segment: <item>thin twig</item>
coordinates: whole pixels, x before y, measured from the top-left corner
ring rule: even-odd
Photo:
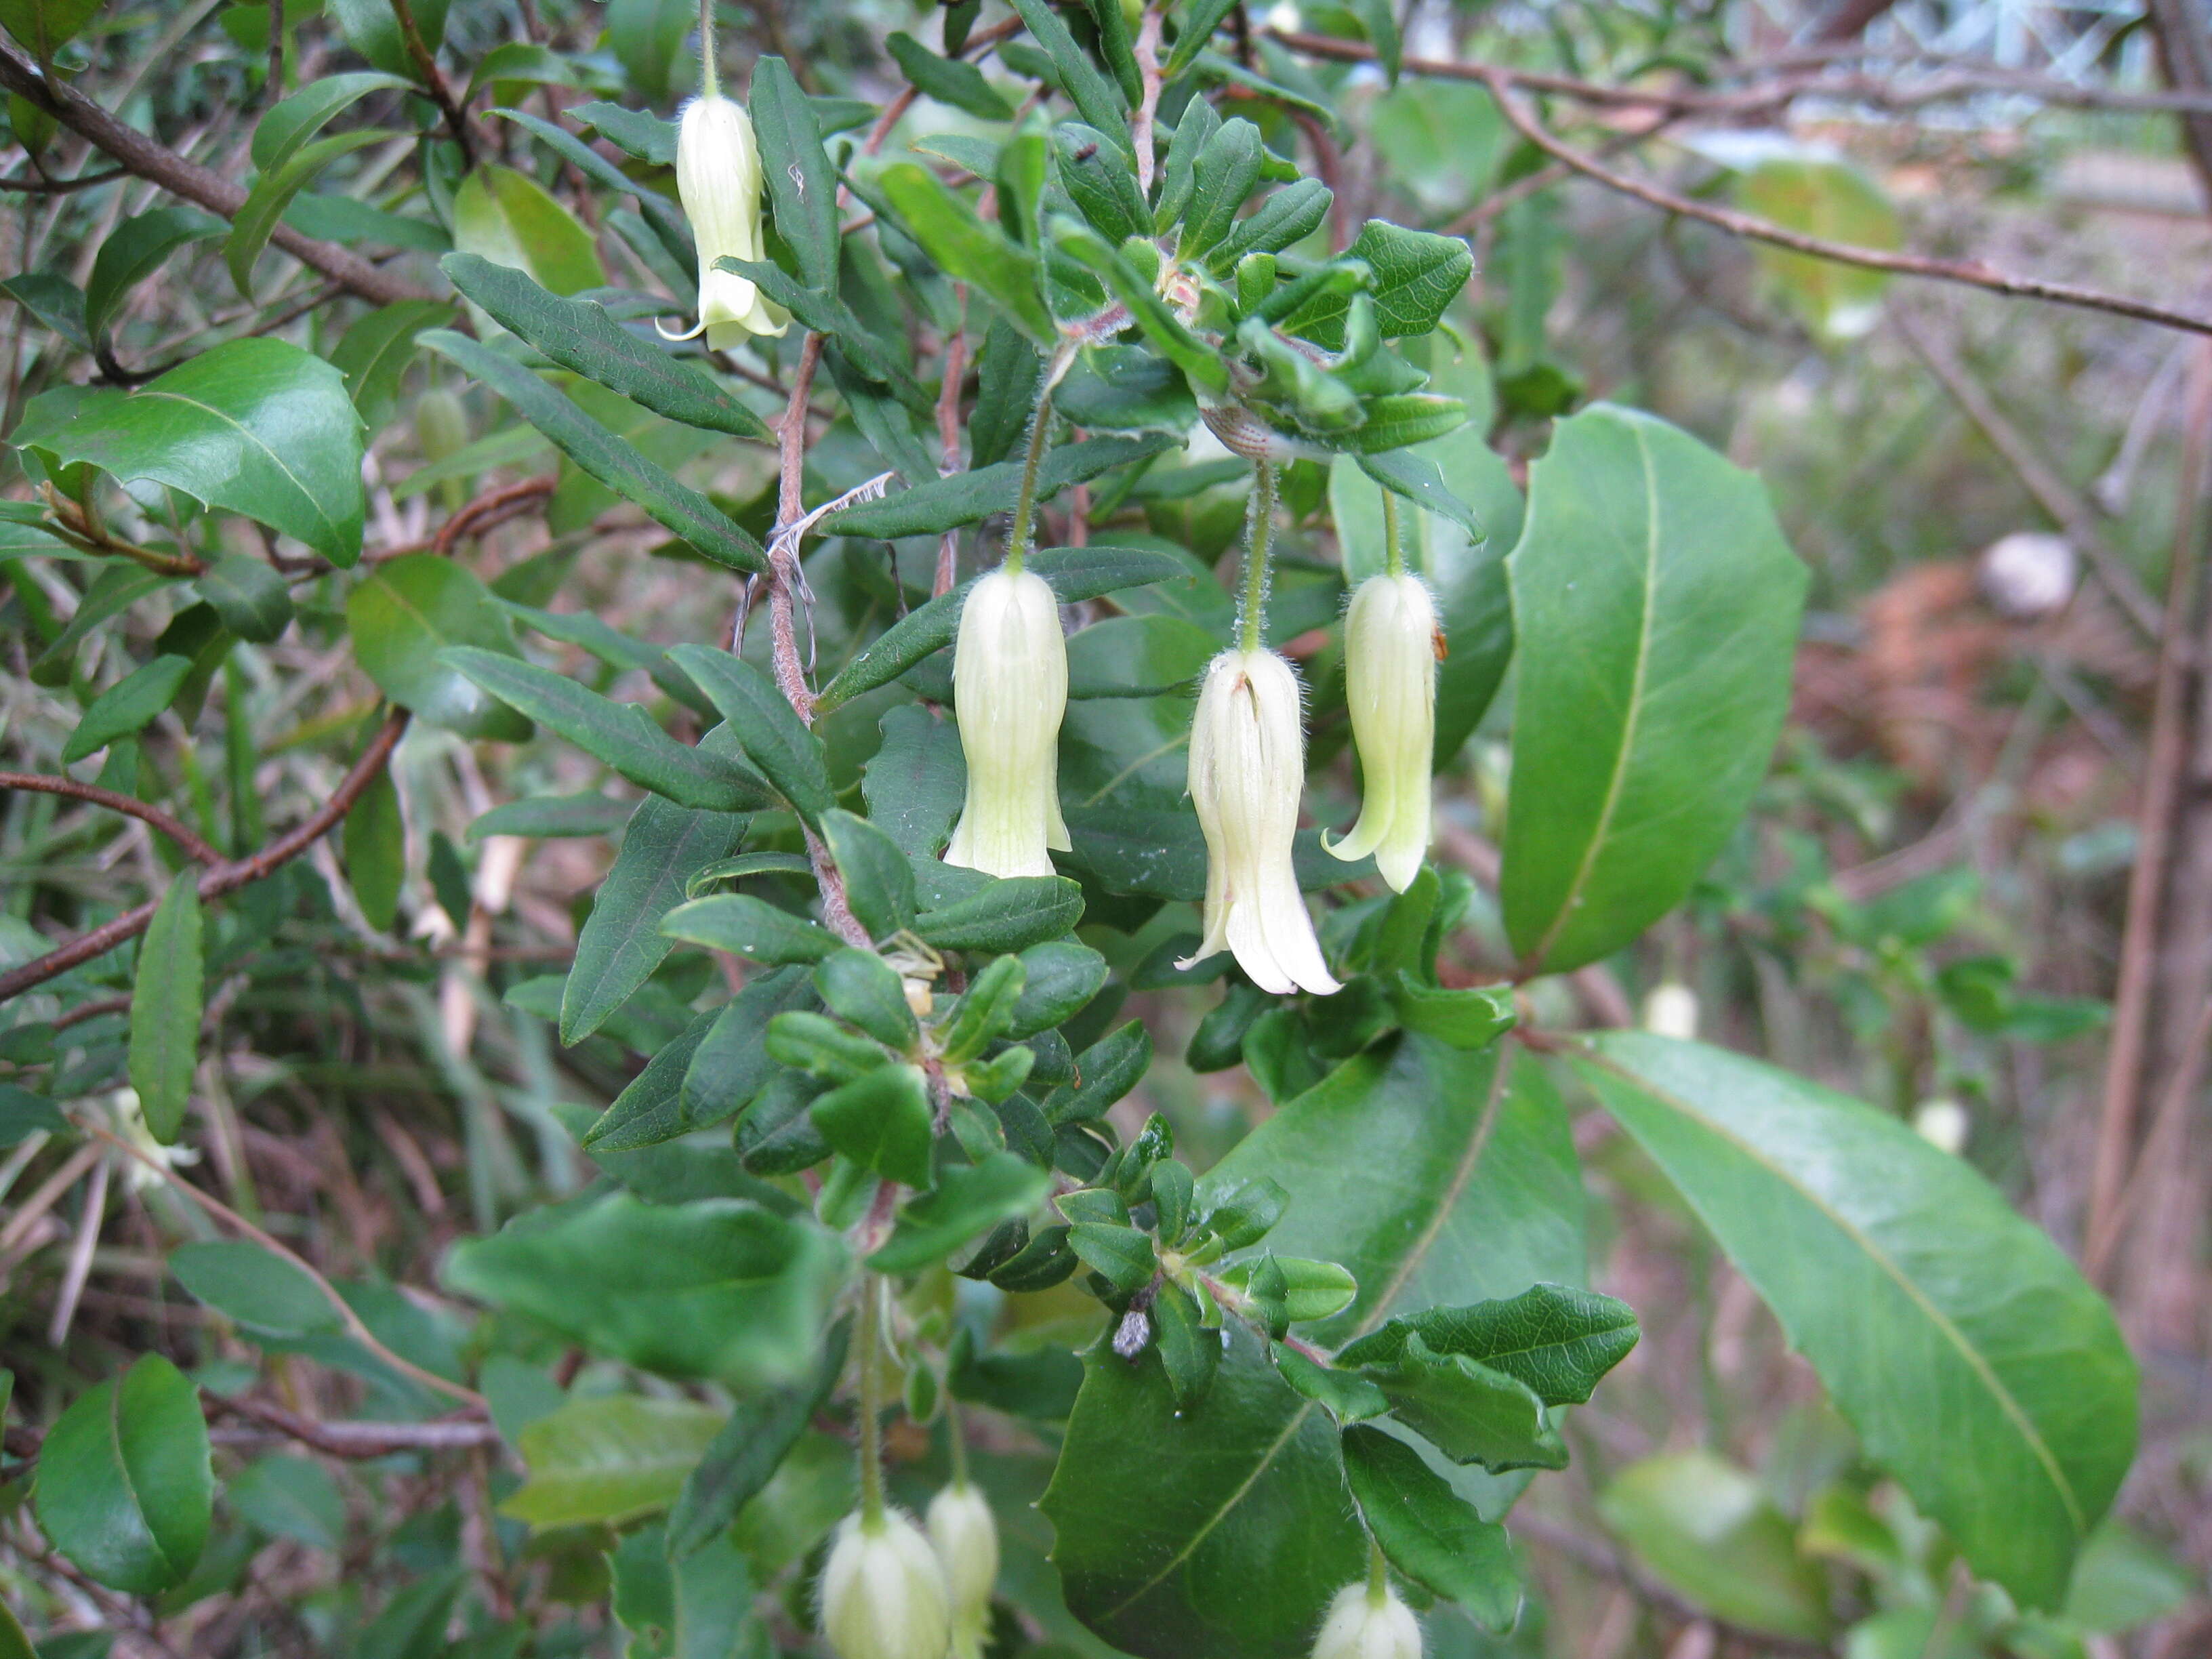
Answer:
[[[217,1411],[240,1417],[330,1455],[350,1459],[370,1459],[407,1450],[469,1449],[498,1443],[497,1426],[482,1416],[454,1416],[418,1422],[325,1421],[310,1418],[273,1403],[244,1396],[228,1395],[207,1391],[206,1399]]]
[[[408,723],[408,712],[396,709],[388,716],[363,753],[326,802],[306,821],[247,857],[216,864],[198,878],[198,892],[202,901],[217,897],[261,879],[300,854],[337,825],[386,764]],[[153,919],[156,905],[149,902],[0,976],[0,1002],[3,1002],[110,950],[143,932]]]
[[[178,844],[192,860],[204,865],[215,866],[223,862],[222,853],[192,829],[168,813],[137,798],[65,777],[0,770],[0,792],[14,790],[51,794],[82,800],[140,819]]]
[[[128,175],[128,169],[118,167],[95,173],[83,174],[67,179],[0,178],[0,191],[33,194],[64,195],[94,187]]]
[[[453,98],[431,50],[413,15],[410,0],[386,0],[401,34],[404,49],[440,110],[451,133],[462,152],[464,172],[474,167],[476,157],[475,139],[468,126],[465,112]]]

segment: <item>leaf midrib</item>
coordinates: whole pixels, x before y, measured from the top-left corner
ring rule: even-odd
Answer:
[[[172,390],[149,389],[135,394],[143,399],[172,401],[198,410],[234,430],[244,439],[258,448],[292,485],[334,539],[334,544],[343,545],[337,524],[331,519],[314,494],[268,442],[234,416],[200,400],[179,394]]]

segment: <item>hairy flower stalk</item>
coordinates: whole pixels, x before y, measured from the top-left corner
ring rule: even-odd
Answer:
[[[984,1493],[963,1479],[957,1479],[932,1498],[926,1515],[927,1534],[943,1568],[949,1593],[952,1659],[979,1659],[989,1620],[990,1600],[998,1573],[1000,1547],[994,1516]]]
[[[964,808],[945,856],[946,861],[1001,877],[1053,875],[1048,848],[1071,848],[1057,795],[1057,738],[1066,705],[1068,663],[1056,599],[1048,582],[1033,573],[1002,568],[977,580],[963,604],[955,647],[954,702],[968,772]]]
[[[1327,995],[1340,988],[1326,965],[1295,875],[1291,856],[1305,763],[1300,686],[1288,662],[1270,651],[1249,647],[1224,652],[1212,661],[1202,684],[1189,744],[1188,787],[1209,852],[1203,938],[1195,953],[1177,964],[1185,968],[1225,948],[1255,983],[1269,993],[1286,994],[1297,988]]]
[[[788,313],[763,295],[751,280],[716,264],[724,257],[749,262],[763,260],[763,173],[752,124],[743,106],[719,93],[710,2],[702,5],[702,94],[685,106],[681,115],[676,164],[678,194],[694,234],[700,278],[697,325],[678,338],[691,338],[704,331],[710,349],[723,349],[741,345],[748,336],[781,336],[789,324]]]
[[[1418,873],[1429,847],[1438,630],[1436,604],[1421,579],[1403,570],[1367,578],[1353,594],[1346,616],[1345,665],[1347,702],[1365,785],[1361,817],[1346,838],[1328,848],[1336,857],[1351,861],[1374,854],[1378,870],[1392,890],[1403,892]]]
[[[931,1545],[910,1518],[894,1509],[855,1511],[842,1522],[820,1581],[823,1632],[837,1659],[945,1659],[951,1636],[945,1572]]]
[[[1370,1582],[1348,1584],[1335,1597],[1313,1649],[1313,1659],[1420,1659],[1423,1649],[1421,1632],[1413,1613],[1384,1582]]]

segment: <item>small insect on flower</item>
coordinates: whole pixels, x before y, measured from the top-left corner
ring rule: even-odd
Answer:
[[[1346,615],[1345,667],[1347,702],[1365,784],[1360,819],[1345,840],[1328,846],[1334,856],[1351,861],[1373,853],[1380,872],[1391,889],[1403,892],[1419,872],[1431,837],[1431,764],[1435,738],[1437,616],[1433,599],[1419,576],[1399,574],[1370,576],[1355,592]]]
[[[1379,1591],[1364,1582],[1346,1585],[1334,1598],[1313,1650],[1313,1659],[1421,1659],[1423,1643],[1419,1623],[1407,1604],[1385,1585]]]
[[[984,1493],[963,1480],[940,1490],[930,1502],[926,1516],[927,1532],[943,1568],[949,1589],[953,1659],[977,1659],[989,1624],[990,1601],[998,1574],[1000,1547],[994,1516]]]
[[[896,1510],[885,1510],[872,1516],[857,1510],[842,1522],[820,1582],[822,1626],[836,1659],[945,1659],[951,1639],[945,1572],[927,1539],[908,1517]]]
[[[1188,787],[1209,853],[1202,940],[1194,955],[1177,964],[1184,969],[1225,948],[1259,988],[1278,994],[1301,988],[1324,996],[1341,988],[1326,964],[1297,880],[1292,859],[1299,800],[1305,772],[1300,686],[1290,664],[1270,650],[1252,649],[1224,651],[1208,666],[1197,704],[1189,744]]]
[[[763,173],[752,125],[742,105],[710,93],[690,101],[681,115],[676,166],[679,197],[693,231],[700,274],[697,324],[687,334],[668,337],[690,338],[703,331],[710,347],[718,350],[739,346],[749,335],[781,336],[788,326],[789,313],[766,298],[750,278],[716,265],[723,257],[751,262],[763,259]]]
[[[1048,583],[1033,573],[1000,569],[984,575],[970,588],[963,607],[955,647],[955,709],[968,772],[964,809],[945,854],[945,861],[1000,877],[1049,876],[1055,872],[1048,849],[1071,849],[1057,794],[1057,741],[1066,699],[1067,659],[1057,600]]]

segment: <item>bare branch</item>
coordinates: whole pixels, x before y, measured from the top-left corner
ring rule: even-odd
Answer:
[[[164,811],[129,795],[64,777],[0,770],[0,791],[17,790],[46,793],[82,800],[140,819],[177,843],[193,860],[210,866],[222,863],[222,854],[192,829]]]

